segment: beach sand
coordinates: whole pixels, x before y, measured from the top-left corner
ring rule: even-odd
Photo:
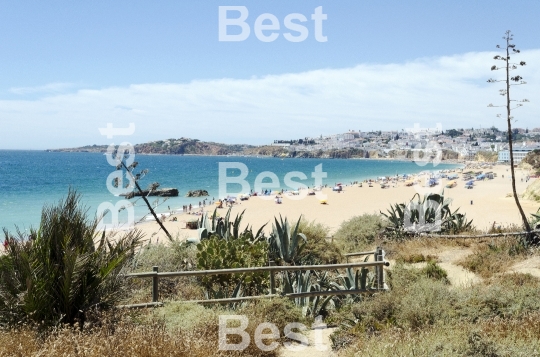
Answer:
[[[473,225],[482,230],[486,230],[493,225],[494,221],[503,226],[514,224],[520,225],[521,219],[513,197],[506,197],[512,191],[509,170],[509,166],[498,165],[486,171],[492,171],[498,175],[494,179],[476,182],[473,189],[465,189],[465,182],[461,177],[457,180],[457,186],[453,188],[444,188],[448,180],[442,179],[438,185],[428,190],[420,185],[408,187],[402,182],[383,190],[378,183],[370,187],[364,183],[361,188],[356,185],[344,186],[341,193],[333,192],[330,187],[321,190],[327,197],[327,204],[321,204],[318,196],[306,196],[299,200],[297,196],[283,195],[282,204],[276,204],[272,196],[265,199],[255,196],[234,206],[231,213],[232,218],[245,209],[242,228],[248,223],[256,230],[268,221],[265,231],[269,232],[274,217],[281,215],[295,222],[301,215],[307,219],[322,223],[330,227],[330,234],[334,233],[343,221],[364,213],[373,213],[386,212],[391,204],[408,202],[417,191],[422,195],[426,192],[440,192],[444,189],[445,196],[454,199],[450,206],[452,210],[459,208],[459,212],[466,213],[468,219],[473,219]],[[196,230],[185,229],[185,222],[200,219],[200,215],[178,214],[166,218],[165,227],[174,237],[178,234],[180,238],[196,237]],[[155,221],[151,221],[135,225],[153,242],[165,242],[167,238]],[[517,193],[521,194],[534,179],[525,182],[526,172],[516,169]],[[519,200],[528,217],[530,213],[534,213],[540,208],[540,203],[526,200]],[[221,217],[226,214],[227,208],[217,209]],[[215,205],[205,206],[206,211],[213,212]],[[178,221],[170,221],[174,216]],[[425,178],[420,178],[423,184]]]

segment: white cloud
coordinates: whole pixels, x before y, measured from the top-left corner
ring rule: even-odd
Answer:
[[[134,143],[180,136],[231,143],[267,143],[278,138],[286,139],[340,132],[348,130],[400,129],[411,127],[418,122],[424,127],[433,127],[440,122],[444,129],[467,127],[487,127],[493,125],[503,128],[505,122],[496,118],[497,109],[487,108],[488,103],[503,103],[503,98],[498,95],[499,84],[489,84],[485,81],[492,76],[503,77],[503,71],[489,72],[495,53],[483,52],[436,58],[426,58],[403,64],[361,64],[353,68],[329,69],[245,79],[220,79],[179,84],[156,83],[106,88],[99,90],[80,90],[74,93],[52,95],[35,100],[0,100],[0,113],[2,124],[0,135],[0,148],[52,148],[111,142],[99,134],[98,128],[110,122],[116,127],[126,127],[131,121],[136,124],[135,136],[114,140],[119,141],[129,140]],[[512,88],[515,99],[527,98],[532,102],[515,112],[518,127],[538,127],[538,116],[540,85],[540,50],[524,51],[519,57],[529,64],[518,72],[529,84]]]
[[[19,95],[38,94],[43,94],[60,93],[73,88],[75,84],[69,83],[50,83],[42,86],[28,87],[18,87],[10,88],[8,92]]]

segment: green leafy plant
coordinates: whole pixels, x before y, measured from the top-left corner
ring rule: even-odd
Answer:
[[[343,258],[340,247],[335,242],[328,239],[329,233],[329,227],[317,222],[313,221],[310,222],[302,218],[298,230],[304,234],[307,239],[307,243],[298,257],[299,262],[303,265],[330,264],[336,264],[341,262]]]
[[[356,252],[364,250],[370,250],[374,242],[381,236],[388,224],[382,216],[378,214],[366,214],[368,213],[353,217],[346,221],[344,221],[334,235],[334,239],[337,245],[345,252]]]
[[[39,230],[31,229],[29,237],[18,230],[14,235],[5,230],[6,252],[0,259],[0,323],[8,324],[17,322],[25,319],[46,325],[71,324],[78,322],[82,327],[90,309],[106,309],[115,306],[123,297],[125,282],[121,274],[131,259],[143,236],[139,231],[133,230],[120,237],[107,236],[104,231],[100,236],[97,231],[98,220],[87,218],[87,211],[80,203],[80,195],[70,189],[66,198],[57,205],[43,208]]]
[[[305,234],[299,232],[299,225],[301,220],[301,216],[295,226],[291,228],[287,219],[288,218],[283,219],[280,214],[280,221],[278,221],[276,217],[272,232],[269,238],[268,237],[270,258],[275,260],[278,264],[281,263],[295,264],[299,255],[300,255],[307,242]]]
[[[265,266],[268,262],[268,245],[266,241],[262,240],[254,240],[250,234],[241,235],[236,239],[227,240],[221,239],[216,236],[206,239],[197,245],[197,266],[198,270],[208,270],[227,269]],[[208,297],[215,296],[219,290],[225,296],[230,296],[233,290],[237,289],[239,283],[242,283],[242,290],[245,294],[252,295],[256,295],[268,288],[268,273],[261,272],[259,273],[231,274],[208,275],[201,278],[201,283],[205,289]]]

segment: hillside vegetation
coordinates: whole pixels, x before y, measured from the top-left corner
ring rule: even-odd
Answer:
[[[198,141],[198,139],[183,138],[175,139],[162,140],[133,145],[136,153],[145,154],[158,154],[181,155],[187,154],[196,155],[223,155],[238,154],[255,147],[248,145],[225,144],[219,143]],[[106,153],[108,145],[88,145],[76,148],[53,149],[47,151],[60,152],[87,152]]]
[[[498,158],[498,154],[496,152],[488,151],[478,151],[475,156],[475,160],[481,162],[497,162]]]
[[[521,167],[530,171],[535,174],[540,175],[540,150],[536,149],[538,150],[532,150],[534,151],[528,153],[526,157],[521,161],[520,165]]]

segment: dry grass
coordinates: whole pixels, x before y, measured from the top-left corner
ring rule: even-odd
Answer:
[[[140,357],[163,356],[193,356],[197,357],[218,356],[276,356],[278,351],[264,352],[259,350],[253,342],[243,351],[220,351],[218,338],[219,314],[228,312],[208,309],[205,313],[193,313],[201,310],[196,310],[189,314],[189,321],[185,321],[182,326],[167,324],[165,320],[154,317],[138,318],[133,319],[128,316],[124,316],[119,320],[87,328],[83,331],[68,327],[60,328],[41,336],[37,330],[29,327],[22,327],[18,329],[0,331],[0,357],[26,356],[63,356],[108,357],[127,356]],[[262,320],[252,318],[246,331],[253,337],[256,326]],[[231,335],[228,343],[237,343],[235,336]]]
[[[528,252],[520,244],[517,239],[513,238],[497,238],[486,243],[482,244],[476,244],[474,248],[474,253],[461,260],[458,264],[484,278],[490,278],[497,274],[503,273],[512,265],[526,258]]]
[[[468,248],[475,243],[471,240],[463,239],[428,238],[419,237],[412,239],[397,242],[395,241],[376,242],[383,246],[387,254],[387,258],[396,260],[398,262],[411,263],[415,263],[432,260],[437,261],[437,253],[450,248]]]
[[[451,289],[443,283],[441,277],[435,279],[421,269],[410,268],[406,269],[396,266],[391,275],[392,291],[372,297],[352,307],[350,314],[356,322],[348,320],[349,328],[342,327],[332,336],[334,346],[341,347],[339,356],[367,355],[376,357],[391,356],[539,356],[540,346],[540,302],[537,298],[540,292],[540,280],[526,274],[513,274],[497,276],[484,283],[466,288]]]
[[[412,264],[424,262],[434,261],[437,262],[439,258],[435,255],[429,254],[425,255],[422,253],[411,253],[410,255],[406,255],[400,254],[397,259],[398,262]]]
[[[383,332],[373,338],[365,338],[359,339],[351,346],[342,352],[340,356],[350,356],[367,355],[372,357],[401,356],[438,356],[442,357],[471,356],[499,357],[506,356],[539,356],[540,346],[540,337],[538,333],[540,326],[540,313],[534,313],[519,319],[505,320],[497,318],[476,323],[441,324],[421,330],[403,329],[394,328]]]

